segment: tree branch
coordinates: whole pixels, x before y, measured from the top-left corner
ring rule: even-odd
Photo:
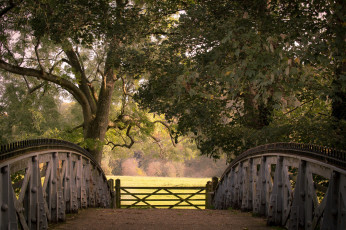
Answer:
[[[43,86],[44,86],[45,82],[43,82],[33,88],[31,88],[27,79],[25,76],[21,76],[23,77],[28,89],[28,94],[30,94],[37,90]]]
[[[129,125],[127,129],[126,136],[130,139],[130,143],[126,143],[126,141],[125,139],[124,141],[125,143],[123,144],[115,144],[111,141],[108,141],[107,145],[110,144],[112,144],[113,145],[112,150],[117,147],[122,147],[131,148],[135,142],[134,138],[130,135],[130,131],[132,127],[132,125]]]
[[[165,122],[160,120],[157,120],[153,122],[155,123],[159,123],[163,125],[168,129],[171,140],[172,143],[174,147],[176,147],[176,143],[177,144],[174,137],[172,136],[171,131],[171,127]]]
[[[91,93],[93,97],[93,98],[97,104],[98,98],[98,97],[96,93],[95,89],[91,83],[89,81],[88,85],[91,91]]]
[[[9,11],[15,7],[17,5],[15,4],[14,4],[12,0],[9,1],[9,6],[5,7],[2,11],[1,9],[0,16],[0,18],[4,15]]]
[[[97,108],[96,103],[93,99],[90,88],[89,87],[87,79],[79,58],[78,57],[77,53],[73,50],[72,44],[67,41],[65,42],[69,44],[65,48],[64,46],[64,51],[69,60],[69,63],[76,73],[76,75],[77,79],[79,75],[80,78],[78,82],[79,87],[84,93],[88,101],[92,111],[95,112]]]
[[[107,129],[108,130],[112,128],[116,128],[120,130],[123,130],[129,125],[130,121],[134,121],[132,120],[134,119],[129,116],[125,115],[123,113],[121,114],[117,117],[118,118],[112,121],[109,121],[109,123]],[[125,124],[124,126],[119,126],[116,124],[121,122]],[[126,119],[127,118],[129,119]]]
[[[71,133],[76,130],[80,128],[84,128],[83,127],[84,124],[81,124],[69,130],[66,131],[69,133]]]
[[[148,35],[180,35],[180,33],[172,32],[158,31],[153,31],[155,32],[150,32],[146,34]]]
[[[82,61],[79,61],[81,68],[83,73],[85,73],[85,69],[84,64]],[[81,60],[80,53],[79,55],[78,48],[75,53],[77,54],[78,60]]]
[[[40,38],[37,38],[37,42],[34,48],[35,50],[36,58],[38,63],[41,70],[44,70],[43,66],[42,66],[38,51],[38,49],[40,42]]]
[[[60,63],[63,62],[63,59],[62,59],[58,61],[56,61],[58,57],[63,51],[61,51],[54,57],[54,61],[55,61],[51,68],[49,70],[50,75],[51,74],[56,66]]]
[[[33,88],[29,89],[28,93],[30,94],[42,87],[43,87],[45,83],[43,82]]]
[[[5,48],[15,63],[15,64],[19,66],[19,62],[17,60],[14,56],[14,55],[8,47],[6,43],[5,45],[3,42],[4,49]]]
[[[152,135],[149,136],[154,140],[155,145],[156,143],[160,149],[160,154],[159,154],[161,157],[162,159],[163,157],[164,150],[160,139]]]
[[[305,102],[291,110],[283,114],[286,115],[292,112],[306,104],[310,102],[315,100],[315,98],[312,98],[312,99]]]
[[[71,66],[72,66],[69,60],[68,60],[64,58],[62,58],[61,61],[66,63]]]
[[[127,88],[126,87],[125,81],[123,77],[124,76],[120,76],[121,79],[123,84],[122,86],[123,94],[127,96],[133,97],[133,95],[129,93],[128,92]]]
[[[34,77],[38,79],[40,79],[48,81],[56,84],[59,85],[73,95],[75,99],[79,102],[87,114],[85,114],[91,117],[91,113],[88,101],[86,97],[82,91],[76,86],[71,82],[63,78],[57,76],[53,74],[38,70],[30,68],[26,68],[9,64],[2,60],[0,60],[0,68],[6,71],[16,74]]]

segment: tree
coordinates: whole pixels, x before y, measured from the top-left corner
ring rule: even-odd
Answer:
[[[8,0],[0,7],[0,24],[2,29],[0,33],[1,51],[0,70],[56,84],[72,95],[82,108],[83,118],[82,123],[84,142],[95,157],[97,161],[101,162],[102,152],[102,147],[105,142],[106,132],[112,129],[125,130],[126,136],[131,142],[118,145],[131,148],[133,140],[130,133],[139,128],[138,122],[143,120],[125,114],[125,109],[116,117],[110,117],[111,109],[121,104],[125,106],[131,98],[131,92],[127,91],[129,82],[140,78],[144,72],[150,41],[150,35],[166,27],[165,18],[173,13],[177,4],[169,1],[160,2],[152,1],[132,1],[122,0],[110,1],[106,0],[90,1],[83,0],[59,1]],[[113,93],[116,88],[121,89],[124,96],[121,101],[114,101]]]
[[[341,148],[345,147],[345,105],[346,99],[344,39],[345,31],[343,14],[344,6],[341,1],[267,1],[263,0],[237,1],[215,1],[199,0],[189,6],[180,16],[179,22],[170,34],[161,40],[161,48],[152,59],[152,66],[150,78],[142,87],[137,98],[142,106],[156,112],[165,114],[167,118],[178,123],[176,136],[193,132],[202,152],[217,157],[223,152],[228,153],[231,158],[248,148],[261,144],[278,141],[294,141],[328,145]]]

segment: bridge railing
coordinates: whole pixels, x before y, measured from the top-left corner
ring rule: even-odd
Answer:
[[[1,209],[0,218],[0,229],[48,229],[48,222],[56,222],[65,220],[66,213],[77,212],[78,209],[90,207],[111,207],[111,192],[104,174],[100,167],[93,158],[88,151],[72,143],[60,140],[50,139],[37,139],[13,143],[0,147],[0,205]]]
[[[268,224],[285,226],[289,229],[346,229],[346,152],[319,146],[291,143],[275,143],[257,147],[249,150],[238,156],[225,171],[217,186],[213,200],[214,207],[218,209],[239,208],[245,211],[251,211],[256,214],[266,216]]]

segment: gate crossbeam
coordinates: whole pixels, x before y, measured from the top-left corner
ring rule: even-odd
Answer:
[[[166,207],[169,209],[176,207],[193,207],[197,209],[201,209],[200,206],[204,206],[207,204],[206,199],[211,196],[206,196],[207,191],[206,187],[121,187],[119,178],[116,182],[115,191],[115,199],[117,202],[117,208],[124,207],[128,208],[135,207],[142,207],[144,206],[152,208],[162,207]],[[149,202],[167,202],[169,201],[178,201],[172,204],[154,204]],[[170,196],[176,197],[176,199],[168,198],[150,198],[153,196]],[[187,190],[191,192],[180,193],[182,192],[174,192],[171,190]],[[121,206],[121,201],[124,202],[135,201],[131,204],[122,204]],[[192,201],[204,201],[204,204],[196,204]],[[122,195],[134,197],[129,199],[127,198],[121,198],[121,194]],[[203,199],[198,199],[196,196],[204,196]],[[145,205],[139,205],[142,201]],[[187,205],[181,205],[184,201]],[[152,190],[154,191],[147,192],[147,190]],[[144,190],[143,193],[139,191]],[[111,184],[115,184],[112,181]],[[122,190],[125,193],[121,193]],[[186,195],[188,197],[182,197]],[[196,197],[194,200],[193,197]],[[202,193],[205,191],[206,193]],[[132,191],[129,190],[136,190]],[[145,197],[138,197],[143,196]]]
[[[145,201],[146,199],[147,198],[159,192],[162,189],[158,189],[153,193],[148,195],[142,198],[138,197],[138,196],[131,193],[124,188],[119,188],[122,190],[126,192],[127,194],[132,196],[136,198],[137,202],[133,203],[132,205],[127,207],[127,208],[131,208],[130,207],[135,205],[141,202],[142,202],[149,206],[153,208],[155,208],[155,206],[153,206],[149,203]]]
[[[180,196],[176,194],[175,194],[167,189],[163,189],[166,191],[170,194],[175,196],[179,199],[181,200],[177,203],[170,206],[169,209],[171,209],[175,206],[180,206],[178,205],[184,202],[185,202],[198,209],[200,209],[199,207],[195,205],[188,201],[190,198],[196,195],[201,194],[199,193],[203,191],[206,189],[201,189],[197,192],[195,194],[191,194],[191,195],[185,198],[183,198]]]

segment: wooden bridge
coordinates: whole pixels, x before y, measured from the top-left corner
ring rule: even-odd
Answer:
[[[237,208],[265,216],[269,225],[285,226],[289,229],[335,229],[342,230],[346,229],[346,152],[318,146],[292,143],[275,143],[250,149],[239,156],[230,164],[214,190],[206,188],[205,196],[211,198],[207,206],[212,206],[217,209]],[[1,209],[0,218],[0,229],[47,229],[49,222],[65,221],[66,213],[72,213],[88,207],[109,207],[116,206],[116,194],[120,194],[120,187],[115,191],[111,181],[107,180],[101,168],[87,151],[74,144],[65,141],[49,139],[39,139],[13,143],[5,146],[1,146],[0,153],[0,205]],[[178,196],[176,205],[189,200]],[[137,202],[148,202],[147,198],[137,197]],[[157,194],[163,188],[156,188]],[[166,192],[172,192],[167,188]]]

